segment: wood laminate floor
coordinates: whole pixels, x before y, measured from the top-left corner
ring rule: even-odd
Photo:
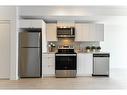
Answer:
[[[110,77],[85,77],[69,78],[56,78],[52,77],[48,78],[32,78],[16,80],[0,80],[0,89],[53,89],[58,90],[56,89],[65,90],[85,90],[83,89],[90,90],[99,90],[112,89],[116,90],[114,89],[127,89],[127,70],[123,69],[125,70],[119,69],[115,69],[111,70],[111,72]]]

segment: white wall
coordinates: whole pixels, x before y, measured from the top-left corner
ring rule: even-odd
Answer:
[[[17,18],[16,17],[16,7],[8,6],[0,6],[0,20],[9,20]]]
[[[109,51],[111,56],[110,60],[110,64],[111,68],[127,68],[127,16],[116,16],[112,17],[108,17],[108,19],[106,19],[103,21],[101,22],[104,23],[104,42],[101,42],[101,46],[103,50],[108,51]]]
[[[10,53],[10,34],[9,36],[10,32],[10,23],[7,21],[0,21],[0,78],[9,79],[9,75],[10,71],[9,72],[10,68],[10,63],[9,65],[10,61],[10,55],[9,57]]]
[[[19,10],[20,15],[25,16],[98,16],[96,15],[101,16],[107,16],[111,15],[109,16],[118,15],[127,15],[126,9],[125,5],[124,7],[116,6],[118,7],[114,6],[116,7],[112,6],[33,6],[35,7],[31,6],[20,6],[20,12]]]
[[[10,60],[10,76],[9,76],[11,80],[19,79],[18,78],[18,37],[17,26],[16,22],[17,24],[17,15],[16,10],[17,12],[16,7],[4,6],[6,7],[1,6],[0,9],[0,20],[2,21],[6,21],[7,19],[10,23],[10,32],[9,30],[10,34],[10,56],[9,54]]]

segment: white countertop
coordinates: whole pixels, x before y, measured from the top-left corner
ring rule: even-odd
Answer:
[[[81,54],[79,53],[84,54],[94,54],[97,53],[95,54],[102,53],[110,53],[108,52],[107,52],[103,51],[105,52],[101,51],[99,52],[76,52],[77,54]]]
[[[110,53],[105,51],[101,51],[99,52],[75,52],[78,54],[94,54],[97,53],[95,54],[100,53]],[[44,52],[41,54],[55,54],[57,52]]]
[[[57,52],[44,52],[41,54],[55,54]]]

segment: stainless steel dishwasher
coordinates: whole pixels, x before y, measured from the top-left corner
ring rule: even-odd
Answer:
[[[96,76],[109,76],[109,62],[110,54],[108,53],[94,53],[93,56],[93,74],[91,75]]]

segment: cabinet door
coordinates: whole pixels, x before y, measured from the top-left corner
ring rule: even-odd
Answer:
[[[84,59],[83,61],[84,57],[83,59],[83,54],[77,54],[77,75],[83,75],[84,71],[83,63]]]
[[[57,35],[56,30],[57,32],[56,25],[57,24],[51,23],[46,25],[46,28],[47,32],[46,30],[47,34],[47,41],[57,41]]]
[[[53,76],[51,75],[55,75],[55,55],[51,55],[49,56],[48,57],[48,75]]]
[[[48,58],[47,54],[42,54],[42,75],[45,76],[48,74]]]
[[[31,28],[32,27],[32,23],[31,20],[20,20],[19,23],[19,27],[22,28]]]
[[[21,28],[42,28],[42,20],[26,20],[24,19],[19,21],[20,27]]]
[[[91,76],[92,74],[92,59],[93,61],[92,57],[93,59],[92,54],[78,54],[77,59],[77,75],[82,76]]]
[[[55,54],[43,54],[42,61],[42,72],[43,76],[55,76]]]
[[[103,41],[104,39],[104,25],[102,24],[94,24],[86,23],[88,24],[81,23],[80,24],[76,24],[75,26],[76,30],[76,36],[75,41]]]
[[[92,54],[84,54],[84,59],[82,60],[84,60],[83,64],[84,62],[84,68],[85,66],[84,70],[84,74],[88,75],[92,75],[93,67],[93,58]]]
[[[32,28],[42,28],[42,20],[31,20],[32,24]]]
[[[75,25],[76,33],[75,41],[89,41],[89,35],[90,37],[89,33],[90,29],[89,28],[89,24],[77,24]]]
[[[104,41],[104,24],[90,24],[90,27],[89,36],[90,34],[89,39],[91,41]]]
[[[96,37],[96,40],[99,41],[104,41],[104,24],[95,24]]]

